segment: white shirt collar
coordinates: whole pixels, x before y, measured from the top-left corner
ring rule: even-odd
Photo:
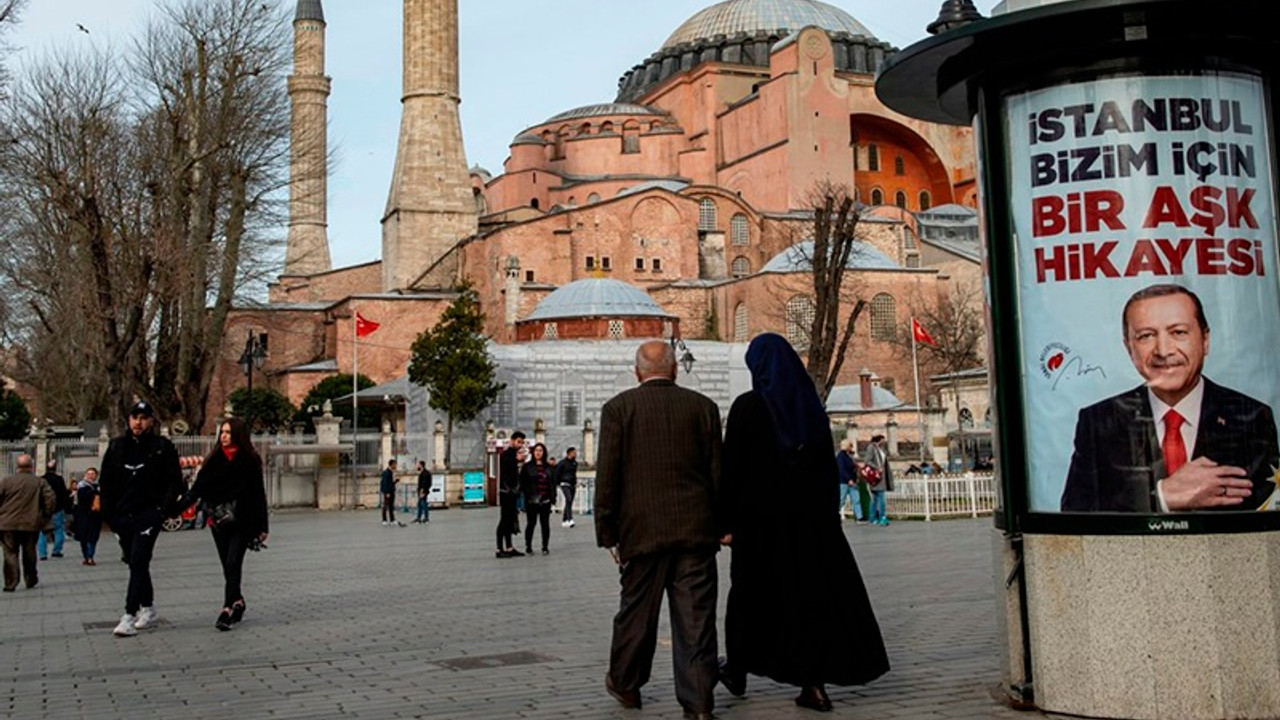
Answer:
[[[1159,436],[1163,438],[1164,426],[1163,419],[1170,409],[1176,410],[1184,419],[1185,427],[1194,428],[1198,426],[1204,394],[1204,379],[1202,375],[1191,391],[1180,401],[1175,406],[1170,406],[1157,397],[1148,386],[1147,392],[1152,411],[1152,417],[1156,422]]]

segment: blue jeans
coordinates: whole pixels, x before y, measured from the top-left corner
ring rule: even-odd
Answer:
[[[53,554],[59,556],[63,555],[63,549],[65,541],[65,513],[62,511],[57,511],[52,516]],[[47,558],[49,554],[47,546],[48,541],[45,532],[38,533],[37,547],[38,555],[42,558]]]
[[[872,490],[872,498],[870,511],[872,523],[882,523],[887,524],[888,521],[886,513],[885,498],[885,490]]]
[[[846,499],[852,507],[855,518],[860,521],[863,520],[863,513],[859,494],[857,484],[844,483],[840,485],[840,495],[839,510],[843,515]]]
[[[429,520],[429,503],[426,495],[422,495],[418,497],[417,506],[417,515],[416,520],[419,521]]]

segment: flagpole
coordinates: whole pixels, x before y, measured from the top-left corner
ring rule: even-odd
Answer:
[[[352,423],[353,433],[353,449],[352,458],[353,478],[357,464],[358,442],[358,317],[358,311],[353,307],[352,311],[353,327],[353,371],[352,375],[353,391],[352,397],[353,413]]]
[[[916,335],[916,319],[911,317],[911,342],[913,366],[915,395],[919,428],[919,437],[920,457],[922,464],[925,460],[925,426],[923,409],[920,403],[920,390]]]

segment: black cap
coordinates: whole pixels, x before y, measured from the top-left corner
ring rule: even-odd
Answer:
[[[129,417],[140,416],[144,416],[152,418],[155,418],[155,414],[154,410],[150,404],[144,401],[139,401],[132,406],[129,412]]]

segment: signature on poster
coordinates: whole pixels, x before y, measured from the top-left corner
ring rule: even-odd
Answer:
[[[1103,366],[1089,364],[1081,355],[1075,354],[1069,346],[1058,342],[1050,342],[1041,352],[1039,358],[1040,369],[1045,378],[1052,381],[1051,390],[1056,391],[1064,378],[1077,378],[1093,374],[1099,374],[1104,380],[1107,376]]]

